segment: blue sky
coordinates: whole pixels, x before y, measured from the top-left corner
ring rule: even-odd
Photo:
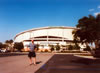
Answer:
[[[39,27],[54,26],[68,26],[75,27],[79,19],[83,17],[84,16],[88,16],[89,14],[94,15],[94,16],[100,12],[100,0],[0,0],[0,42],[5,42],[5,40],[8,40],[13,39],[16,34],[25,30],[26,30]]]

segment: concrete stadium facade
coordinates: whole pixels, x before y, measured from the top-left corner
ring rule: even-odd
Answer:
[[[72,31],[77,28],[73,27],[67,27],[61,26],[63,27],[59,26],[61,27],[49,27],[35,28],[22,32],[16,35],[14,39],[14,42],[23,42],[24,46],[29,44],[31,41],[32,40],[34,40],[35,44],[38,44],[44,47],[45,47],[49,45],[58,45],[56,44],[64,45],[72,43],[73,39]]]

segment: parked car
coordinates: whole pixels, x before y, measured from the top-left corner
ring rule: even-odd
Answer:
[[[6,53],[7,51],[7,49],[0,49],[1,54],[2,53]]]
[[[1,50],[0,48],[0,52],[1,54]]]

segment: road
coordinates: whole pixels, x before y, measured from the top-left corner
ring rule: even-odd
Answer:
[[[39,69],[34,73],[100,73],[100,59],[95,59],[85,58],[77,56],[76,56],[69,54],[57,54],[53,55],[51,59],[47,62]]]

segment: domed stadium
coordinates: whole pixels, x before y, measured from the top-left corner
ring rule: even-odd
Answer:
[[[14,42],[23,42],[24,46],[25,49],[26,47],[25,46],[29,44],[31,41],[31,40],[35,40],[34,41],[35,44],[39,44],[39,48],[42,49],[40,48],[45,49],[51,49],[46,46],[51,45],[58,45],[56,44],[62,45],[71,44],[73,40],[72,31],[77,28],[73,27],[67,27],[61,26],[63,27],[59,26],[61,27],[49,27],[35,28],[28,30],[22,32],[17,34],[14,39]]]

